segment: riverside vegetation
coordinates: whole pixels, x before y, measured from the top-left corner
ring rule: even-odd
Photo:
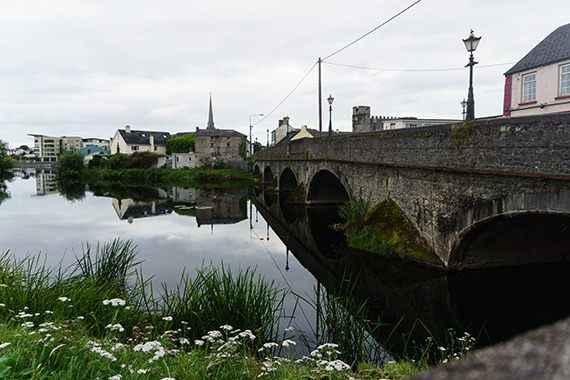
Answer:
[[[137,152],[129,155],[118,153],[110,156],[96,155],[89,163],[88,167],[84,166],[83,157],[80,153],[72,151],[66,151],[58,160],[54,167],[57,174],[57,185],[59,192],[69,200],[76,200],[84,198],[86,185],[95,186],[99,189],[116,186],[129,187],[163,187],[172,186],[200,188],[242,186],[253,179],[251,173],[240,170],[227,168],[222,161],[213,167],[203,167],[187,169],[152,168],[158,155],[148,152]]]
[[[437,348],[438,358],[427,356],[436,343],[428,339],[421,355],[396,361],[387,357],[380,367],[365,361],[354,345],[363,344],[362,340],[352,342],[356,357],[340,350],[340,346],[332,342],[311,342],[293,327],[279,330],[280,322],[286,321],[283,311],[283,300],[287,293],[255,273],[255,269],[242,270],[235,274],[228,268],[204,265],[191,277],[185,270],[177,287],[169,289],[163,284],[157,292],[151,281],[143,279],[136,258],[136,248],[131,241],[115,241],[94,247],[87,243],[70,268],[49,268],[42,264],[39,256],[15,257],[6,251],[0,258],[0,378],[13,379],[178,379],[398,379],[423,371],[431,364],[443,363],[463,355],[474,343],[467,335],[453,341],[458,345]],[[335,314],[331,310],[340,308],[337,297],[330,296],[327,311],[332,318]],[[304,340],[312,344],[307,355],[302,357],[296,343]],[[325,340],[331,334],[321,334]]]

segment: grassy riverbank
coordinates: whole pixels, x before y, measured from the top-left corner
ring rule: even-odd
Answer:
[[[190,187],[229,186],[250,181],[253,178],[251,173],[234,169],[197,168],[189,169],[171,169],[159,168],[139,169],[135,168],[129,169],[118,169],[118,170],[94,168],[86,170],[83,175],[85,182],[89,184],[108,184],[110,183],[128,186],[141,186],[158,187],[169,186]]]
[[[191,275],[184,271],[178,285],[171,290],[162,285],[160,292],[137,272],[136,248],[132,243],[117,241],[96,247],[85,245],[83,253],[69,269],[49,268],[42,265],[39,257],[15,258],[7,252],[0,259],[0,378],[19,379],[271,379],[399,379],[426,369],[428,360],[389,362],[381,369],[365,363],[349,365],[339,359],[338,346],[329,343],[316,345],[309,356],[298,359],[297,345],[302,339],[302,334],[291,327],[279,332],[279,323],[284,317],[282,305],[286,292],[257,275],[254,270],[244,270],[233,274],[229,268],[204,266]]]

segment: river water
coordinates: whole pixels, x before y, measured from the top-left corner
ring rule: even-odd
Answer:
[[[202,190],[177,188],[157,189],[122,189],[121,201],[94,189],[87,189],[81,199],[69,200],[55,190],[53,177],[48,174],[17,177],[7,184],[9,197],[0,204],[0,252],[9,251],[19,257],[40,254],[49,266],[71,264],[87,242],[93,245],[109,242],[117,238],[133,241],[138,247],[138,259],[143,261],[141,269],[146,278],[152,277],[155,285],[163,283],[172,288],[176,286],[184,270],[191,272],[204,264],[225,265],[235,273],[240,269],[256,267],[259,274],[296,294],[310,299],[321,285],[333,278],[340,282],[347,271],[358,276],[358,289],[354,295],[366,299],[373,307],[370,313],[370,319],[381,318],[389,334],[398,326],[400,336],[419,324],[432,330],[445,331],[448,327],[480,336],[481,343],[493,343],[526,330],[546,324],[570,315],[570,301],[566,298],[570,279],[568,265],[562,265],[466,272],[458,274],[447,274],[384,259],[361,252],[330,250],[307,246],[301,233],[289,228],[297,217],[318,221],[313,233],[316,243],[339,242],[339,236],[328,236],[327,227],[335,221],[327,221],[335,212],[301,208],[294,210],[281,206],[276,216],[274,204],[280,205],[277,197],[247,188],[224,190]],[[318,323],[314,308],[307,304],[296,305],[296,298],[290,295],[285,304],[287,313],[297,310],[292,325],[308,333]],[[415,327],[419,340],[426,336]]]

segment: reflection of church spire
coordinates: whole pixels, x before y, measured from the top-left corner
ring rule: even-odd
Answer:
[[[213,114],[212,101],[211,92],[210,94],[209,113],[209,117],[207,127],[206,129],[210,130],[214,130],[215,129],[214,125]]]

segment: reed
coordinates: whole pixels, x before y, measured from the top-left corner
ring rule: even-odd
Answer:
[[[222,264],[219,268],[214,267],[211,263],[196,270],[196,274],[193,279],[187,272],[183,273],[181,280],[175,289],[169,289],[163,283],[161,295],[155,302],[155,309],[159,314],[173,317],[173,328],[185,329],[191,338],[198,338],[223,325],[230,325],[241,330],[250,329],[255,330],[262,340],[270,340],[276,338],[279,321],[283,313],[283,303],[287,291],[278,288],[274,282],[266,282],[262,276],[256,274],[256,268],[241,270],[234,275],[231,270]]]
[[[314,289],[314,294],[311,300],[303,299],[315,309],[317,322],[311,333],[315,340],[314,343],[309,335],[302,333],[300,338],[307,347],[333,342],[338,345],[338,349],[341,353],[340,358],[355,369],[359,363],[366,362],[378,364],[383,364],[387,357],[386,351],[382,348],[381,344],[374,339],[377,331],[381,327],[380,321],[370,321],[367,301],[355,298],[357,280],[345,273],[339,285],[330,277],[325,286],[320,284]]]

